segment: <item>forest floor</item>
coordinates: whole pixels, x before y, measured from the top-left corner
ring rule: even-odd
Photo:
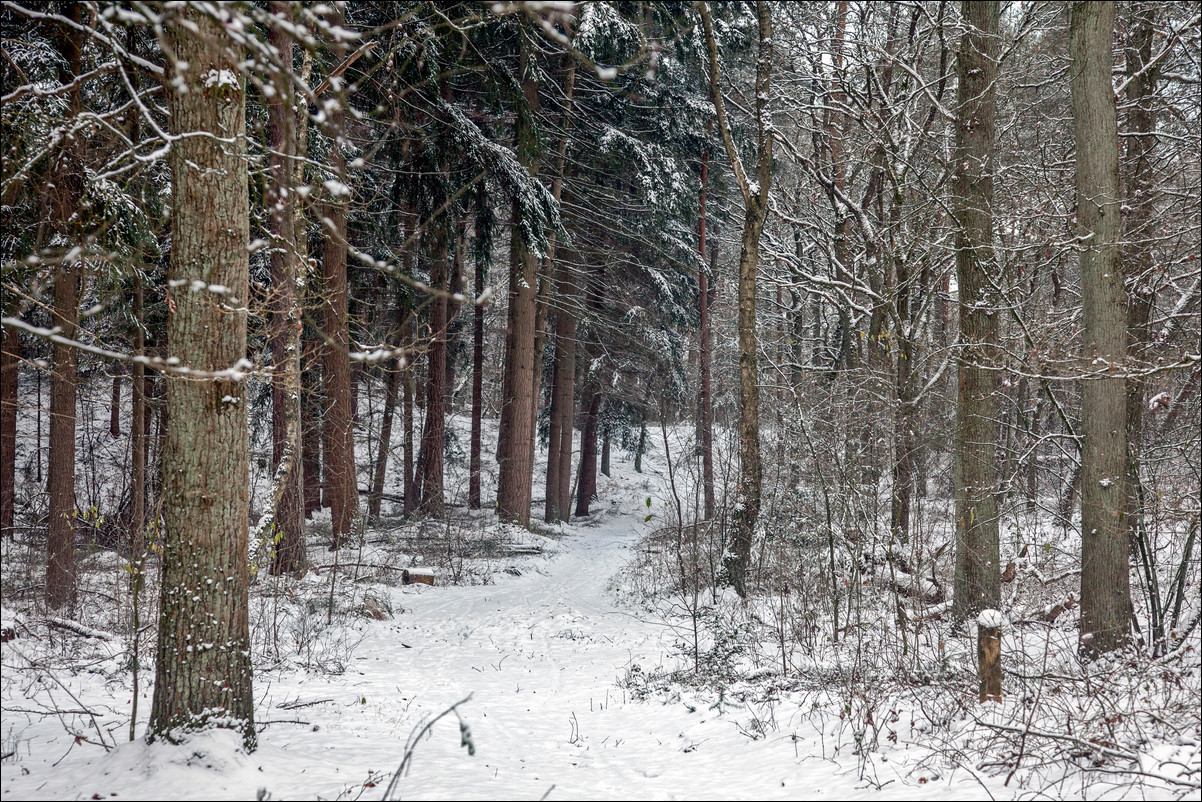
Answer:
[[[1182,790],[1169,785],[1127,785],[1131,775],[1077,772],[1069,762],[1046,760],[1031,747],[1037,770],[1013,776],[1006,768],[1014,740],[983,738],[981,721],[1022,722],[1022,707],[976,706],[970,675],[960,667],[959,690],[930,685],[928,700],[969,697],[932,715],[922,698],[868,686],[869,706],[823,686],[822,674],[788,678],[746,663],[732,680],[708,682],[691,678],[690,615],[636,590],[639,555],[669,512],[666,474],[653,458],[640,474],[623,458],[602,482],[592,516],[568,525],[528,532],[461,510],[455,529],[369,528],[363,546],[340,553],[338,603],[328,612],[332,555],[322,547],[310,552],[318,569],[291,585],[259,581],[251,591],[258,749],[247,755],[229,731],[199,733],[182,746],[128,739],[131,691],[127,638],[102,631],[67,632],[14,608],[6,595],[4,616],[19,636],[3,645],[3,799],[380,799],[409,750],[410,771],[398,779],[391,798],[686,798],[971,798],[1177,796]],[[1198,762],[1198,738],[1188,725],[1176,743],[1159,740],[1146,748],[1191,768]],[[396,565],[433,565],[436,585],[400,584]],[[455,538],[462,558],[413,553],[421,537],[442,545]],[[144,733],[154,672],[143,669],[136,735]],[[1196,696],[1197,672],[1186,671],[1186,709]],[[422,726],[458,702],[458,708],[415,739]],[[109,551],[110,573],[120,577],[120,561]]]
[[[824,746],[819,733],[803,737],[785,729],[759,735],[755,705],[685,693],[639,694],[639,677],[677,667],[681,632],[617,599],[614,584],[645,529],[645,477],[627,476],[607,484],[600,512],[541,541],[543,556],[516,559],[488,585],[385,587],[395,620],[359,622],[362,638],[341,675],[295,671],[262,671],[255,680],[261,745],[249,756],[238,750],[233,736],[218,732],[199,736],[185,748],[134,741],[105,752],[94,746],[74,744],[60,722],[49,716],[15,734],[6,721],[6,744],[21,753],[4,764],[4,799],[170,798],[175,799],[252,798],[261,787],[275,799],[380,797],[413,732],[425,719],[470,696],[458,709],[476,753],[468,755],[454,714],[441,720],[414,749],[411,772],[394,789],[398,798],[772,798],[877,796],[880,783],[908,797],[988,797],[984,788],[968,774],[931,782],[932,772],[916,772],[904,748],[883,756],[868,782],[860,778],[861,764],[833,739]],[[86,693],[79,701],[94,708],[101,683],[58,677]],[[119,689],[108,685],[113,707],[125,706]],[[25,648],[20,639],[3,649]]]

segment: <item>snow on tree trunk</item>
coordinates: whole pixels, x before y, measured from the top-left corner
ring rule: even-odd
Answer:
[[[170,375],[167,381],[168,425],[163,463],[163,537],[161,606],[151,727],[152,734],[174,740],[188,730],[212,725],[239,730],[248,749],[255,745],[248,617],[248,429],[244,374],[247,326],[249,217],[243,80],[239,77],[240,47],[226,35],[222,22],[189,6],[167,28],[176,61],[167,68],[173,80],[167,92],[173,141],[170,156],[172,172],[172,247],[169,278],[173,310],[168,317],[169,354],[192,371],[211,375]]]

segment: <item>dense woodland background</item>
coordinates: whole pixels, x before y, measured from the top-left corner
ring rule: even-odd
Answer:
[[[298,3],[3,3],[3,587],[6,612],[119,632],[156,672],[152,732],[171,735],[214,718],[253,737],[251,586],[303,577],[315,561],[340,565],[382,532],[418,533],[452,566],[463,527],[546,526],[598,514],[598,476],[652,452],[666,461],[672,502],[649,518],[643,589],[693,621],[689,681],[726,682],[744,642],[776,644],[755,652],[783,684],[820,676],[911,685],[968,681],[945,655],[945,641],[995,629],[1016,627],[1085,682],[1135,683],[1152,668],[1178,671],[1178,691],[1144,699],[1169,734],[1198,728],[1200,413],[1200,29],[1197,3],[701,2]],[[1093,706],[1085,716],[1108,733],[1096,759],[1123,762],[1123,719]],[[1004,694],[1028,692],[1022,667],[1006,677]],[[1197,766],[1175,782],[1196,791]]]

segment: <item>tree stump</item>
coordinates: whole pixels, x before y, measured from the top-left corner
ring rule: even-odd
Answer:
[[[1001,634],[1004,618],[998,610],[983,610],[978,619],[978,667],[980,702],[993,701],[1000,702],[1002,697]]]

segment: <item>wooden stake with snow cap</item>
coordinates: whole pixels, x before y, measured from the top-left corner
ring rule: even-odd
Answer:
[[[1002,701],[1002,673],[1000,648],[1002,628],[1005,622],[1003,614],[997,610],[985,609],[978,615],[978,671],[980,687],[980,701]]]

